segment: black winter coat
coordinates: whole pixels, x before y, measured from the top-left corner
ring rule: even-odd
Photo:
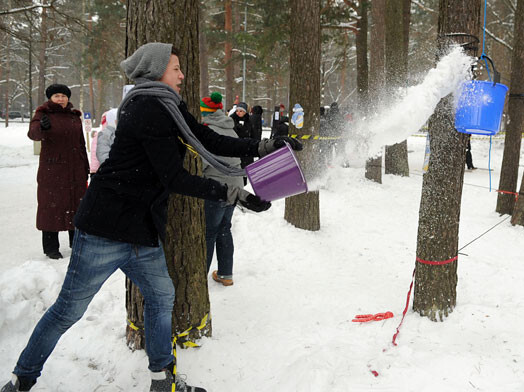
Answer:
[[[243,117],[239,117],[235,112],[230,117],[234,120],[235,124],[234,129],[237,134],[239,138],[255,138],[253,135],[253,130],[251,125],[250,116],[246,113]],[[254,161],[252,157],[242,157],[241,160],[241,168],[245,168],[248,165]]]
[[[214,180],[191,175],[183,168],[183,163],[186,147],[179,139],[181,133],[167,111],[156,98],[148,96],[139,96],[132,99],[120,116],[109,156],[92,178],[90,185],[75,217],[75,226],[86,233],[122,242],[154,247],[158,245],[158,238],[164,234],[167,209],[167,197],[169,193],[174,193],[217,201],[227,199],[227,187]],[[188,125],[194,134],[210,152],[224,156],[258,156],[258,141],[250,139],[240,139],[219,135],[207,127],[198,123],[188,111],[183,101],[179,107]]]

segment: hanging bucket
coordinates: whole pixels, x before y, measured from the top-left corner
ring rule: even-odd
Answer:
[[[460,133],[487,135],[495,135],[499,130],[507,91],[508,87],[502,84],[485,81],[472,80],[468,82],[464,83],[455,114],[455,127]]]
[[[286,143],[285,147],[279,149],[269,154],[250,164],[245,168],[249,181],[253,188],[255,194],[265,201],[271,201],[307,192],[307,184],[299,164],[290,146]]]

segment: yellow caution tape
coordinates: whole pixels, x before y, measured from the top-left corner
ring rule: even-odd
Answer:
[[[193,326],[178,334],[173,338],[173,355],[175,359],[174,362],[173,373],[173,377],[172,392],[175,392],[176,385],[175,384],[175,379],[177,367],[176,366],[177,355],[176,350],[176,345],[178,338],[184,337],[189,335],[192,330],[202,330],[206,326],[209,316],[208,312],[202,319],[198,326]],[[196,343],[191,341],[187,341],[181,344],[186,347],[190,348],[197,347],[201,347]],[[139,331],[143,330],[143,328],[136,326],[131,320],[127,319],[128,326],[134,330]]]
[[[195,149],[190,145],[184,142],[184,141],[179,135],[178,138],[182,144],[184,144],[190,152],[191,152],[196,156],[198,156],[199,155]]]

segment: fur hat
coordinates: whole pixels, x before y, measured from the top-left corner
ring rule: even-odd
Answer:
[[[50,99],[53,94],[61,93],[62,94],[66,95],[69,99],[71,96],[71,91],[66,85],[60,84],[53,84],[48,87],[47,88],[45,93],[47,98]]]
[[[211,113],[216,112],[216,110],[223,108],[222,99],[222,95],[218,92],[213,92],[209,97],[205,97],[201,99],[200,104],[200,109],[203,117]]]
[[[160,43],[155,42],[145,44],[140,47],[130,56],[119,64],[128,78],[137,81],[137,79],[145,79],[151,81],[158,81],[162,77],[166,70],[171,56],[172,44]]]

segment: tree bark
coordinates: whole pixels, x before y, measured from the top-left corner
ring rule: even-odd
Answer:
[[[508,105],[508,121],[506,125],[506,130],[503,159],[499,184],[499,190],[510,192],[515,192],[517,188],[521,143],[524,126],[524,74],[522,71],[524,67],[524,0],[518,0],[515,14],[514,31],[514,40],[511,67],[511,76]],[[501,214],[512,214],[515,207],[515,198],[513,194],[498,193],[496,211]]]
[[[431,152],[428,171],[424,176],[419,216],[419,223],[417,243],[417,258],[426,261],[444,261],[454,259],[458,252],[458,240],[461,200],[464,172],[464,159],[467,140],[467,135],[457,132],[454,127],[454,110],[452,97],[449,96],[441,100],[429,122],[429,132]],[[416,261],[416,271],[413,307],[416,312],[434,321],[443,321],[452,311],[456,304],[457,269],[458,261],[457,260],[441,265],[431,265]],[[460,32],[473,35],[478,34],[480,23],[480,0],[440,0],[438,36],[443,38],[446,34]],[[450,44],[450,40],[440,39],[438,58],[443,54]],[[466,52],[472,56],[476,56],[476,48]]]
[[[367,44],[368,38],[368,12],[369,4],[367,0],[360,0],[359,13],[360,18],[357,23],[356,44],[357,68],[357,82],[358,104],[358,110],[360,113],[367,112],[368,100],[368,48]]]
[[[37,105],[41,104],[47,100],[45,93],[46,85],[45,87],[46,60],[47,38],[47,8],[42,8],[41,20],[40,33],[41,31],[40,42],[40,47],[38,60],[39,64],[38,83],[38,90]],[[41,2],[45,5],[48,2],[46,1]]]
[[[369,102],[368,113],[378,111],[382,105],[380,101],[380,93],[384,91],[385,87],[385,0],[373,0],[371,3],[371,13],[372,23],[370,46],[374,49],[370,53],[369,88]],[[367,159],[365,171],[365,178],[374,181],[378,183],[382,183],[382,155]]]
[[[407,78],[407,56],[405,52],[405,34],[404,23],[405,17],[404,4],[404,0],[386,0],[386,16],[385,20],[386,34],[385,41],[386,77],[387,91],[393,96],[396,89],[406,86]],[[404,176],[409,176],[409,171],[407,147],[407,140],[390,146],[386,146],[385,153],[385,173]]]
[[[209,96],[209,81],[208,58],[208,48],[204,26],[202,15],[205,15],[205,11],[199,6],[199,18],[201,23],[199,33],[199,49],[200,77],[200,97],[204,97]]]
[[[168,210],[168,224],[166,228],[166,241],[164,247],[169,272],[174,282],[176,293],[173,316],[173,335],[177,334],[199,323],[210,309],[207,285],[205,243],[205,225],[202,200],[178,195],[171,195]],[[170,42],[179,50],[181,67],[185,76],[181,93],[191,113],[199,113],[199,93],[200,77],[199,73],[198,12],[198,0],[176,0],[143,2],[139,0],[128,0],[128,14],[126,42],[126,52],[129,56],[141,45],[148,42]],[[128,319],[139,327],[143,327],[143,300],[137,288],[128,280],[126,284]],[[201,159],[188,152],[183,165],[191,174],[201,174]],[[128,327],[127,332],[128,343],[137,348],[143,348],[143,338],[140,332]],[[190,334],[190,339],[211,335],[211,321],[208,320],[207,326],[201,330]],[[177,343],[182,344],[185,339],[179,339]]]
[[[293,16],[290,20],[291,33],[290,42],[290,116],[292,113],[291,109],[297,102],[304,108],[304,127],[298,130],[290,123],[290,132],[299,135],[309,134],[318,135],[320,120],[320,37],[320,0],[290,0],[290,11]],[[296,227],[307,230],[314,231],[320,230],[319,192],[315,191],[287,198],[285,202],[285,219]],[[319,143],[306,141],[302,152],[298,153],[297,158],[308,179],[318,172]]]
[[[225,30],[226,34],[225,47],[224,60],[225,70],[225,74],[226,110],[230,109],[233,105],[234,98],[233,85],[233,72],[232,49],[232,0],[225,0]]]

